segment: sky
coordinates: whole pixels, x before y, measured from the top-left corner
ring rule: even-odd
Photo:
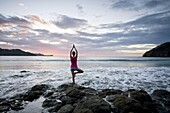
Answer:
[[[31,52],[36,53],[42,53],[47,55],[64,56],[68,56],[68,55],[73,44],[76,46],[81,56],[142,56],[143,53],[165,42],[170,41],[170,0],[0,0],[0,48],[9,49],[20,49]]]

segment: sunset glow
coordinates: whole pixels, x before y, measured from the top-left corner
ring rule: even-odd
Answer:
[[[166,42],[170,40],[170,29],[169,25],[170,19],[170,7],[169,9],[170,2],[166,0],[159,2],[154,2],[154,0],[142,1],[131,0],[127,2],[126,0],[95,0],[91,1],[75,0],[68,1],[64,0],[60,1],[52,0],[51,1],[45,0],[44,1],[36,0],[37,1],[29,0],[30,1],[24,0],[20,1],[16,0],[6,0],[4,1],[0,0],[0,8],[1,12],[0,17],[0,48],[11,49],[19,49],[26,50],[32,52],[46,54],[50,54],[58,56],[67,56],[73,43],[81,51],[82,56],[141,56],[143,53],[160,44]]]

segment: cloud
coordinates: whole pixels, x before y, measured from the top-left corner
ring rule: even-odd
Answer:
[[[76,4],[76,6],[80,13],[84,13],[83,8],[83,6],[79,4]]]
[[[147,2],[146,1],[145,6],[149,8],[153,8],[157,7],[161,5],[166,5],[167,3],[170,4],[169,1],[170,0],[151,0]]]
[[[170,5],[170,4],[169,0],[143,0],[139,1],[133,0],[127,0],[129,1],[125,0],[118,0],[116,1],[112,1],[111,8],[116,9],[125,10],[123,9],[128,10],[138,11],[141,10],[146,10],[155,9],[152,11],[161,11],[168,10]]]
[[[25,6],[24,3],[20,3],[18,4],[20,7],[24,7]]]
[[[44,22],[46,21],[41,18],[35,15],[27,15],[29,16],[25,16],[25,17],[33,22],[38,22],[43,24],[47,24],[47,22]]]
[[[80,4],[76,4],[77,9],[79,10],[83,10],[83,8]]]
[[[45,51],[45,52],[50,54],[51,51],[54,54],[68,54],[68,49],[74,42],[82,54],[91,54],[91,53],[95,54],[99,53],[104,54],[112,54],[109,52],[120,53],[125,53],[125,54],[129,53],[133,54],[136,53],[140,54],[144,51],[146,51],[152,47],[170,40],[170,11],[164,11],[164,12],[146,15],[144,16],[128,22],[116,24],[115,23],[109,24],[104,24],[96,26],[87,26],[85,29],[83,25],[87,25],[87,20],[74,18],[64,15],[59,15],[58,20],[51,23],[64,30],[71,28],[82,28],[84,29],[76,29],[76,33],[67,33],[51,32],[46,29],[37,29],[33,28],[30,24],[38,22],[43,24],[48,23],[43,19],[35,15],[27,15],[22,17],[16,16],[8,16],[0,15],[0,24],[7,23],[14,24],[3,28],[7,28],[10,30],[6,30],[0,29],[0,47],[22,48],[27,50],[31,50],[41,52]],[[24,24],[17,24],[22,23]]]
[[[16,16],[7,16],[7,17],[2,15],[1,13],[0,16],[0,24],[29,24],[31,23],[27,20],[23,18]]]
[[[108,29],[117,28],[122,29],[122,32],[118,33],[107,33],[102,36],[107,37],[114,37],[119,39],[119,37],[124,37],[123,39],[116,43],[122,44],[126,44],[124,45],[131,44],[146,44],[144,43],[151,44],[158,44],[163,43],[170,40],[170,25],[169,27],[170,21],[170,11],[165,11],[167,12],[158,13],[145,16],[144,16],[133,21],[128,22],[126,23],[116,24],[100,25],[104,28]]]
[[[53,21],[54,24],[59,27],[64,29],[73,28],[77,28],[81,27],[85,25],[87,25],[87,20],[83,19],[81,19],[69,17],[65,15],[59,15],[57,21]]]
[[[118,8],[123,9],[130,8],[135,6],[135,4],[130,1],[127,1],[121,0],[119,1],[118,1],[112,4],[112,8],[115,8],[120,9]]]

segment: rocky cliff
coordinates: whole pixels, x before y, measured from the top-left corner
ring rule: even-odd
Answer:
[[[170,42],[165,42],[167,43],[164,43],[150,50],[143,54],[143,57],[170,57]]]

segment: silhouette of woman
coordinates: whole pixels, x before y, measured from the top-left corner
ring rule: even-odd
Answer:
[[[70,56],[71,66],[71,70],[70,68],[72,75],[72,79],[74,85],[75,83],[75,75],[79,73],[83,73],[84,71],[79,68],[78,68],[77,64],[78,52],[74,44],[73,45],[73,46],[70,52]],[[75,49],[75,51],[72,50]]]

